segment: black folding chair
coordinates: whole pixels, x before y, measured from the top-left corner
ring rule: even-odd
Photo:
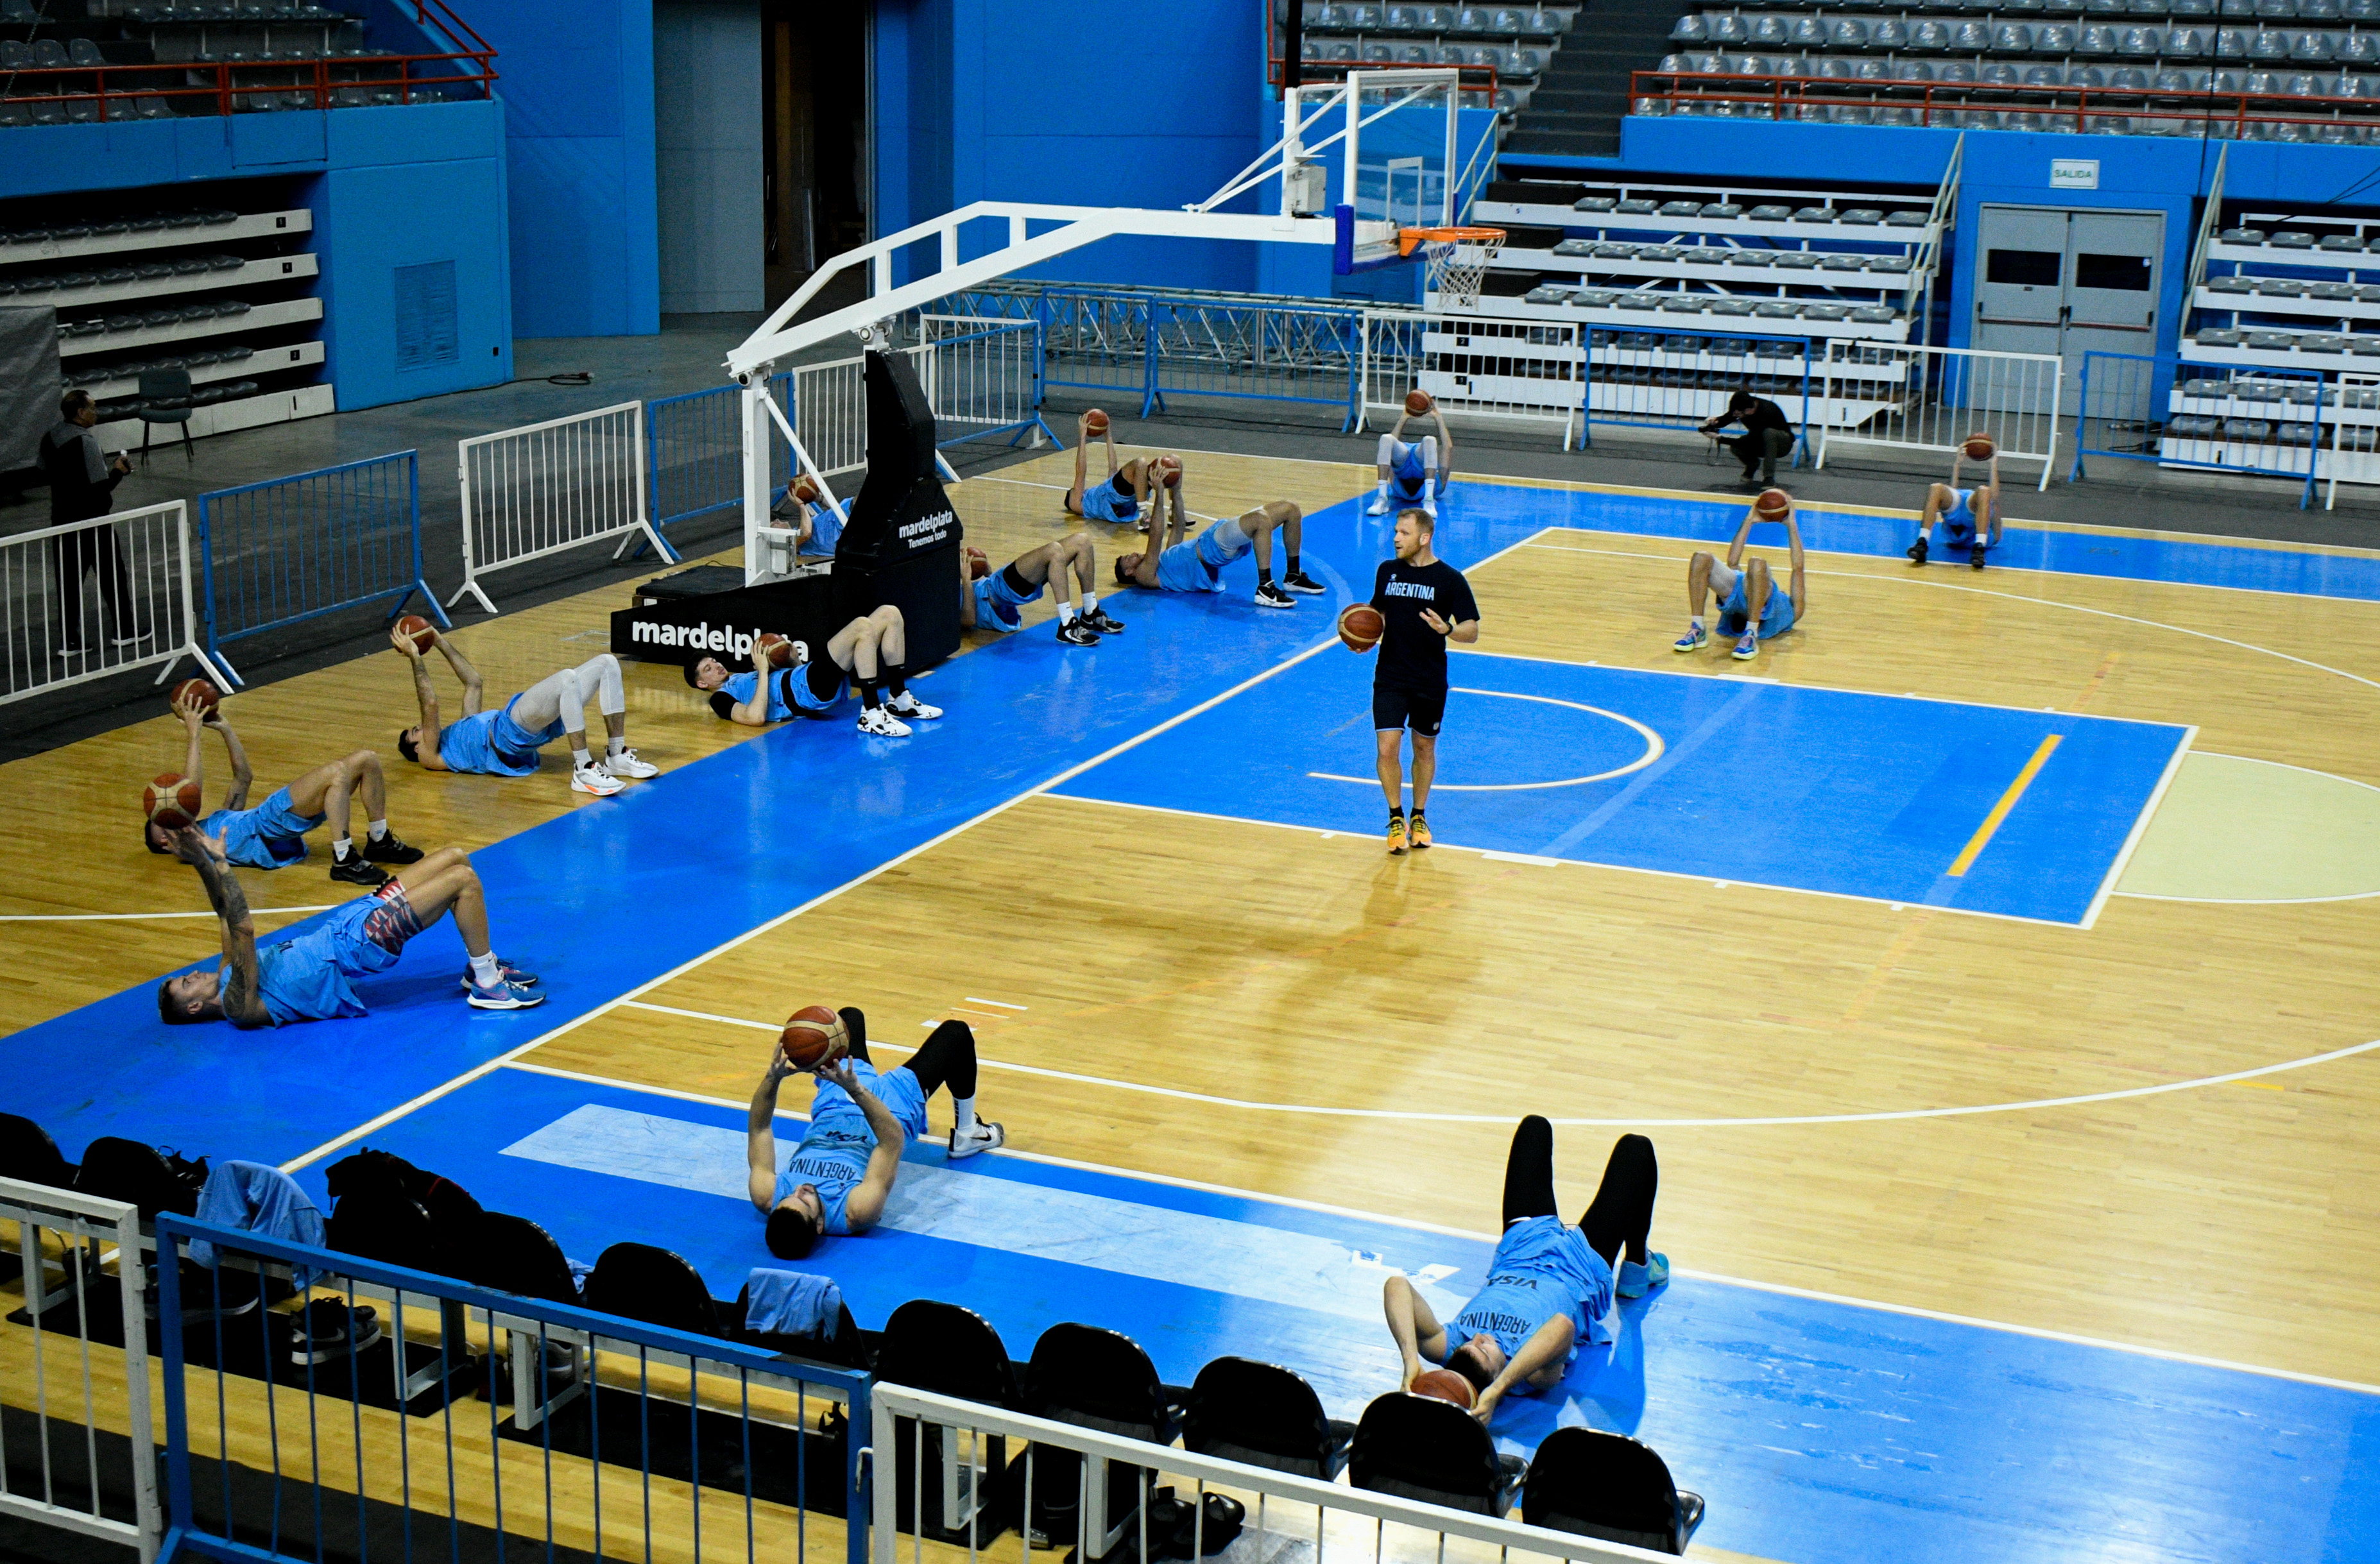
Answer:
[[[875,1371],[878,1381],[917,1388],[1010,1411],[1023,1409],[1016,1372],[996,1330],[979,1315],[956,1304],[915,1299],[894,1310],[878,1344]],[[978,1548],[1004,1531],[1007,1519],[994,1507],[992,1490],[1000,1483],[1008,1460],[1004,1436],[978,1436],[982,1448],[971,1455],[962,1450],[953,1430],[929,1423],[919,1434],[917,1419],[901,1418],[894,1426],[899,1527],[941,1540],[963,1538],[973,1524]],[[925,1464],[940,1475],[919,1492],[920,1438]]]
[[[1493,1517],[1504,1517],[1519,1492],[1528,1465],[1521,1457],[1499,1455],[1487,1430],[1470,1412],[1447,1401],[1399,1390],[1377,1399],[1366,1407],[1352,1445],[1349,1470],[1353,1485]]]
[[[580,1291],[565,1255],[548,1231],[528,1218],[492,1211],[482,1213],[470,1243],[466,1279],[489,1289],[542,1302],[578,1304]],[[558,1332],[541,1322],[497,1314],[490,1325],[505,1327],[512,1385],[515,1428],[531,1429],[587,1388],[578,1353],[585,1341],[577,1332]]]
[[[1677,1488],[1664,1461],[1645,1444],[1620,1435],[1575,1426],[1558,1429],[1540,1445],[1527,1473],[1522,1503],[1524,1520],[1529,1524],[1680,1556],[1706,1513],[1702,1496]]]
[[[1048,1328],[1037,1341],[1023,1387],[1026,1410],[1031,1414],[1160,1445],[1171,1445],[1180,1434],[1186,1389],[1162,1384],[1146,1352],[1129,1338],[1111,1329],[1063,1322]],[[1062,1496],[1071,1485],[1082,1495],[1078,1531],[1085,1557],[1103,1557],[1119,1542],[1147,1497],[1150,1469],[1111,1463],[1101,1458],[1088,1478],[1079,1476],[1078,1458],[1055,1449],[1036,1452],[1036,1491]],[[1044,1511],[1059,1525],[1041,1528],[1057,1537],[1074,1504],[1052,1497]]]
[[[1243,1357],[1226,1356],[1202,1367],[1191,1388],[1184,1421],[1184,1443],[1191,1450],[1331,1483],[1346,1465],[1356,1425],[1329,1419],[1313,1388],[1288,1368]]]

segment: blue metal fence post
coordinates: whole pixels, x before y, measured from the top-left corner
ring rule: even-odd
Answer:
[[[2316,473],[2321,447],[2322,409],[2324,405],[2324,393],[2329,380],[2328,371],[2317,371],[2315,396],[2308,453],[2306,480],[2301,502],[2301,510],[2310,508],[2316,486]]]
[[[868,1564],[870,1526],[873,1515],[872,1488],[879,1456],[863,1462],[864,1447],[872,1439],[873,1428],[869,1382],[863,1380],[853,1386],[848,1412],[846,1448],[846,1564]]]
[[[1140,417],[1146,420],[1153,411],[1162,412],[1163,405],[1160,386],[1158,346],[1160,331],[1159,315],[1160,306],[1152,298],[1143,301],[1144,320],[1144,399]]]
[[[198,540],[201,575],[201,609],[204,624],[204,641],[210,662],[220,668],[224,667],[217,640],[217,624],[210,523],[209,493],[202,492],[198,499]]]
[[[178,1272],[178,1240],[171,1213],[160,1213],[155,1231],[159,1247],[160,1333],[166,1445],[167,1489],[167,1532],[155,1564],[169,1564],[192,1515]],[[138,1264],[138,1255],[120,1256],[119,1264]]]
[[[451,628],[451,621],[434,593],[428,588],[424,575],[421,543],[420,503],[418,448],[406,452],[413,584],[390,611],[386,622],[393,623],[417,590],[425,600],[431,613],[441,628]]]
[[[1342,423],[1342,434],[1355,432],[1361,424],[1364,412],[1362,395],[1366,349],[1368,344],[1368,325],[1362,312],[1357,310],[1341,318],[1342,326],[1352,321],[1354,332],[1352,340],[1347,346],[1348,370],[1348,409]]]

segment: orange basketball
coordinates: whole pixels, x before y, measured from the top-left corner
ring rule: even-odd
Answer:
[[[1792,506],[1791,496],[1781,490],[1771,488],[1763,491],[1755,501],[1755,512],[1762,520],[1779,521],[1791,513]]]
[[[158,775],[143,791],[143,808],[151,821],[168,830],[176,830],[194,824],[201,806],[200,787],[197,782],[173,773]]]
[[[1157,458],[1156,468],[1160,479],[1166,488],[1178,487],[1183,475],[1183,464],[1177,456],[1164,455]]]
[[[203,713],[212,714],[219,706],[220,693],[209,681],[200,678],[190,678],[178,683],[170,693],[169,705],[178,708],[187,698],[195,697]]]
[[[1380,612],[1367,604],[1358,603],[1351,605],[1342,611],[1337,621],[1337,632],[1343,644],[1352,651],[1358,653],[1369,652],[1378,645],[1385,630],[1385,618]]]
[[[1458,1372],[1444,1368],[1434,1368],[1418,1375],[1410,1388],[1412,1393],[1450,1402],[1467,1411],[1476,1404],[1475,1391],[1470,1381]]]
[[[828,1007],[814,1004],[798,1009],[788,1020],[781,1033],[780,1047],[784,1058],[797,1069],[811,1070],[845,1051],[846,1037],[841,1018]]]
[[[784,636],[764,632],[757,638],[756,645],[768,652],[769,664],[771,668],[783,669],[793,665],[793,645]]]
[[[1104,411],[1093,408],[1085,415],[1084,427],[1087,433],[1096,436],[1106,434],[1111,426],[1110,417]]]
[[[417,649],[425,653],[435,645],[437,635],[435,628],[428,619],[419,615],[408,614],[398,619],[394,627],[397,633],[410,639]]]
[[[1962,450],[1969,459],[1978,461],[1988,461],[1996,455],[1997,445],[1987,434],[1978,431],[1968,436],[1962,443]]]
[[[1416,388],[1406,394],[1403,405],[1405,411],[1409,416],[1419,417],[1427,415],[1434,407],[1433,399],[1426,393]]]
[[[820,499],[820,491],[816,482],[805,474],[795,479],[792,488],[792,498],[802,503],[814,503]]]
[[[967,562],[970,579],[980,579],[988,576],[990,572],[988,557],[984,551],[973,546],[965,546],[965,552]]]

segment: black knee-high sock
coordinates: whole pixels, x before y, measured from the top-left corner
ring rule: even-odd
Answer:
[[[1640,1265],[1648,1263],[1647,1243],[1658,1186],[1658,1165],[1652,1142],[1640,1134],[1626,1134],[1616,1142],[1594,1201],[1577,1224],[1592,1248],[1609,1264],[1616,1266],[1624,1245],[1629,1258]]]
[[[844,1007],[837,1012],[846,1026],[849,1055],[862,1061],[873,1063],[868,1050],[865,1014],[856,1007]]]
[[[880,670],[887,690],[893,698],[898,699],[905,693],[905,665],[898,662],[885,662],[880,665]]]
[[[874,709],[880,705],[879,680],[873,677],[854,676],[864,709]]]
[[[1526,1218],[1558,1214],[1552,1171],[1552,1129],[1548,1120],[1533,1114],[1524,1119],[1516,1129],[1509,1153],[1503,1196],[1503,1225]]]
[[[971,1099],[976,1096],[978,1071],[975,1041],[968,1024],[954,1018],[941,1022],[905,1066],[916,1076],[923,1094],[929,1097],[946,1085],[954,1099]]]

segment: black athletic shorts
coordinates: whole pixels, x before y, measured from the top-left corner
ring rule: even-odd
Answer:
[[[1444,686],[1433,691],[1413,691],[1376,685],[1372,698],[1376,731],[1401,730],[1408,727],[1418,735],[1436,737],[1441,727],[1448,692]]]

